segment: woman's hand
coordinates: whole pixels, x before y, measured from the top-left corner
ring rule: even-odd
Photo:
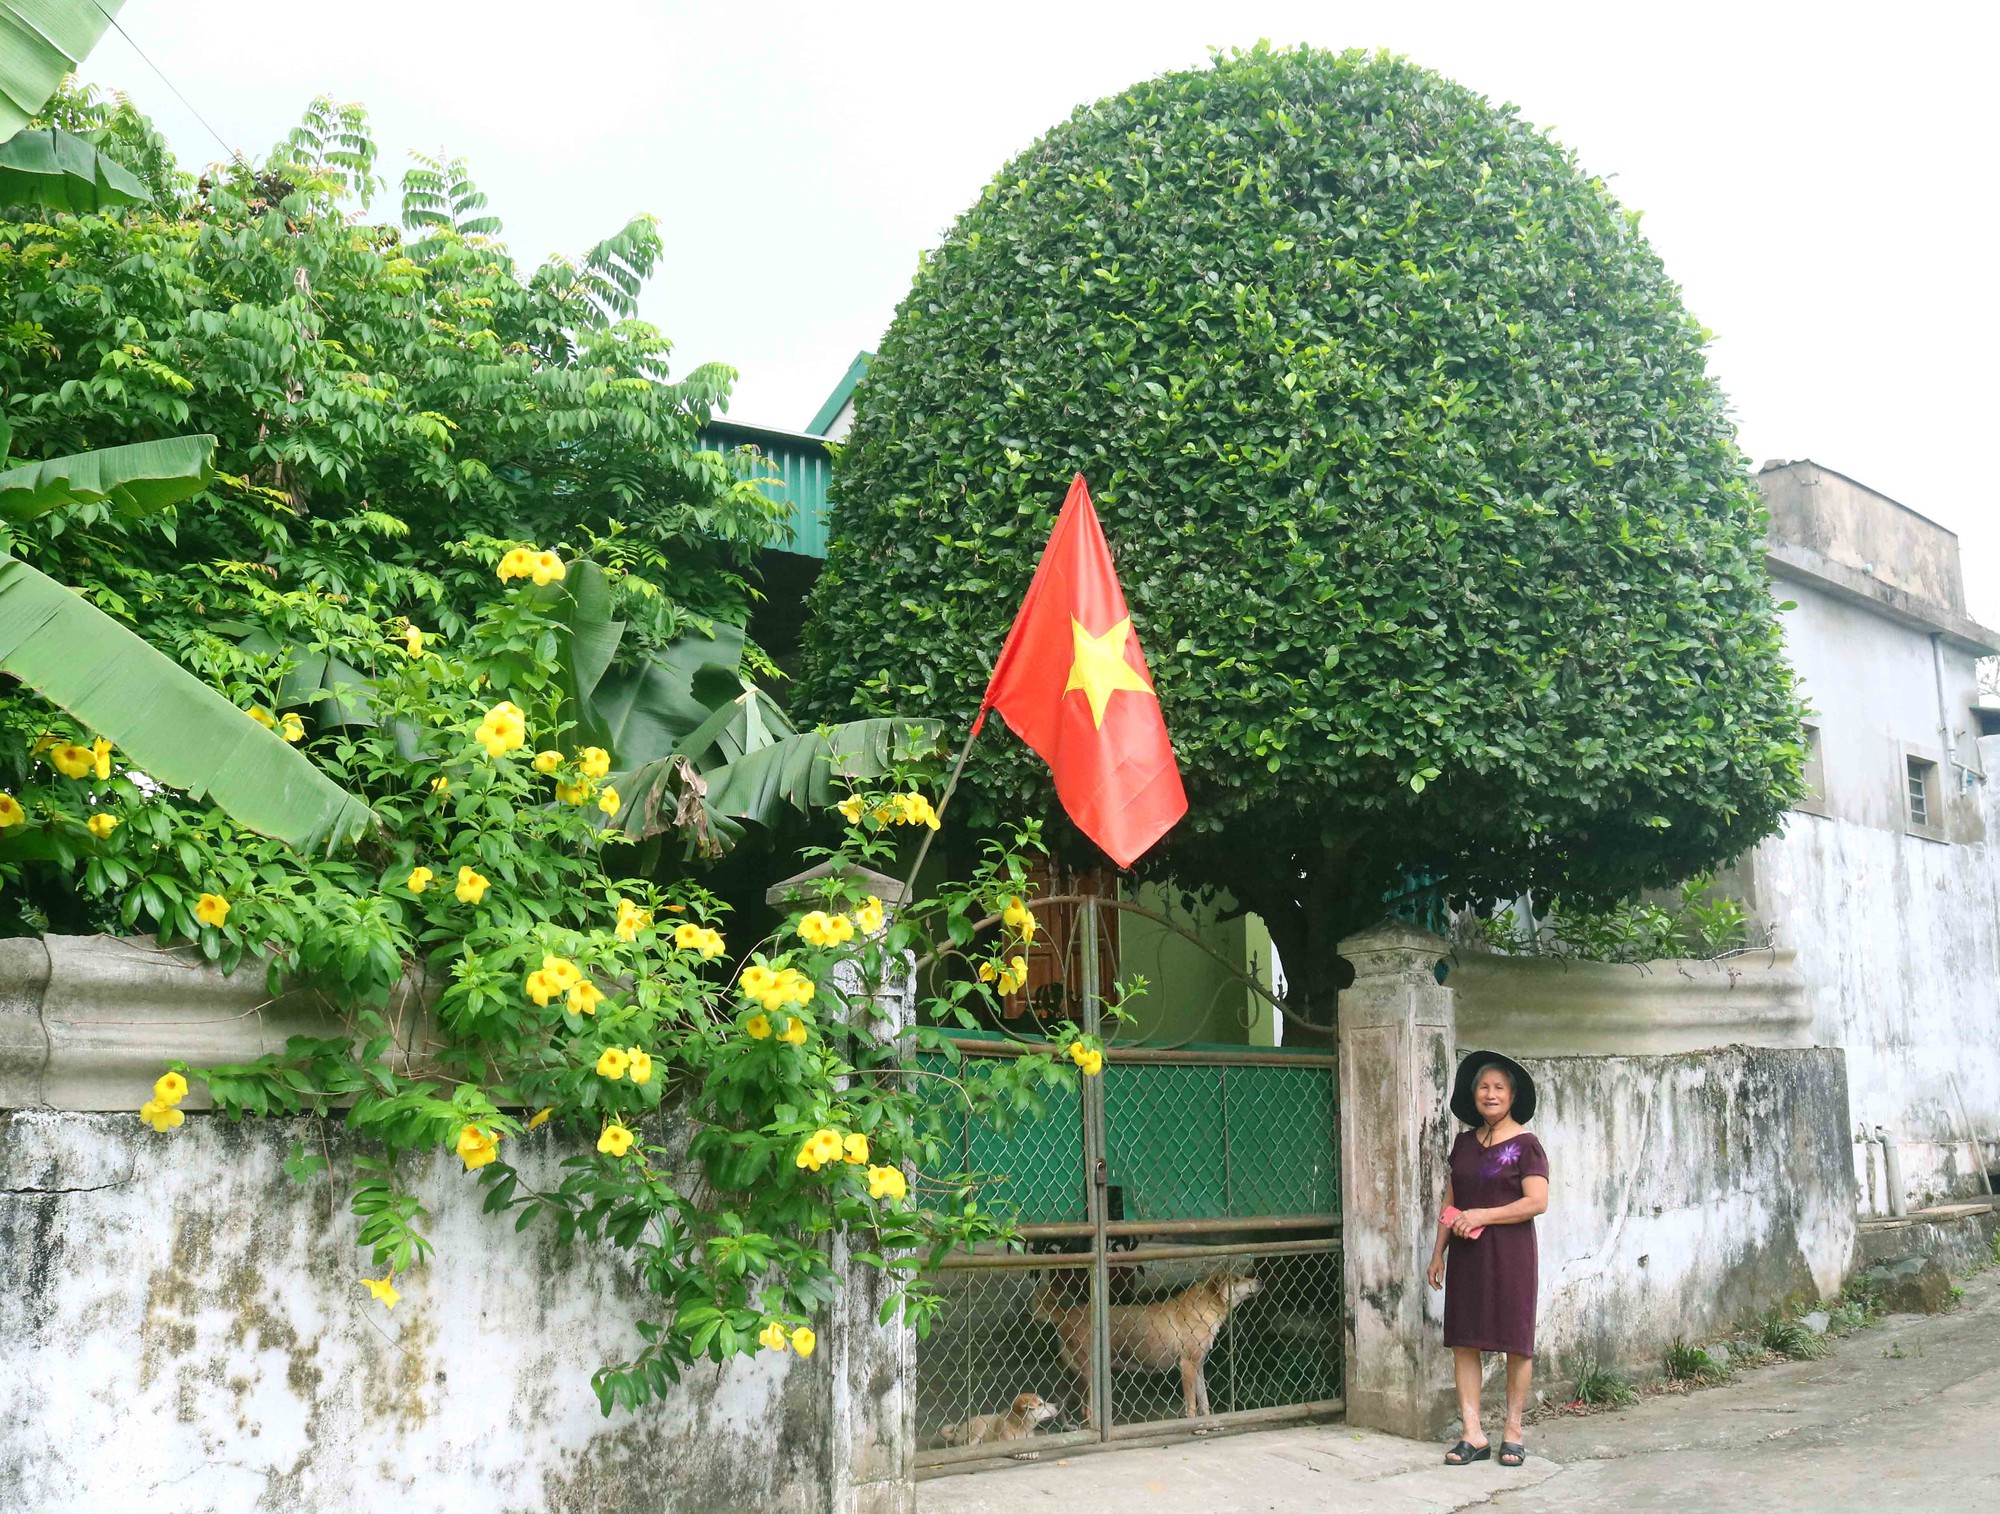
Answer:
[[[1481,1228],[1489,1222],[1485,1210],[1466,1210],[1460,1212],[1452,1222],[1451,1228],[1454,1235],[1469,1238],[1473,1230]]]
[[[1427,1274],[1429,1285],[1434,1291],[1443,1288],[1445,1273],[1445,1259],[1443,1251],[1436,1251],[1431,1259]]]

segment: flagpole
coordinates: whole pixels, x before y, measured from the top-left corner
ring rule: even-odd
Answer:
[[[983,704],[961,749],[935,810],[941,826],[943,816],[964,769],[972,746],[982,729],[987,707]],[[913,865],[905,882],[900,906],[907,909],[913,904],[915,885],[933,838],[938,832],[927,827]]]

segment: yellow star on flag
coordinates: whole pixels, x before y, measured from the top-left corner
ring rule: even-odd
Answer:
[[[1131,631],[1130,617],[1119,620],[1101,636],[1092,637],[1080,622],[1072,618],[1074,658],[1064,693],[1082,689],[1089,703],[1095,727],[1101,730],[1105,710],[1114,691],[1124,690],[1149,694],[1153,692],[1146,680],[1126,659],[1125,650]]]

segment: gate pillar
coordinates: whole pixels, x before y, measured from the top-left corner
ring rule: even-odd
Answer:
[[[1347,1323],[1345,1393],[1347,1422],[1414,1438],[1435,1439],[1456,1413],[1450,1353],[1441,1342],[1442,1294],[1430,1291],[1425,1275],[1442,1197],[1451,1138],[1448,1105],[1455,1046],[1454,994],[1436,981],[1434,966],[1449,950],[1441,939],[1402,922],[1388,921],[1341,941],[1339,951],[1355,968],[1355,981],[1338,998],[1343,1243]]]
[[[878,1315],[891,1290],[883,1271],[852,1259],[853,1247],[844,1235],[832,1239],[831,1265],[845,1280],[831,1301],[815,1367],[823,1365],[828,1439],[828,1514],[915,1514],[915,1334],[898,1316],[883,1324]],[[850,963],[835,970],[834,983],[846,1003],[847,1023],[881,1041],[911,1038],[915,1023],[915,979],[906,962],[878,983],[865,983]],[[902,902],[902,882],[867,869],[849,866],[841,874],[883,901],[886,932]],[[769,888],[766,901],[780,907],[813,895],[833,869],[825,863]]]

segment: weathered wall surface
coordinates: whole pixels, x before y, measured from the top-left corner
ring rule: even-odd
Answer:
[[[0,1404],[0,1509],[62,1514],[145,1507],[180,1511],[532,1511],[536,1514],[820,1513],[827,1505],[829,1360],[772,1355],[695,1371],[670,1402],[603,1419],[588,1381],[596,1367],[631,1355],[647,1305],[615,1258],[584,1246],[559,1254],[545,1225],[517,1236],[509,1223],[478,1212],[484,1191],[448,1157],[432,1161],[416,1178],[438,1252],[430,1266],[398,1280],[403,1301],[386,1312],[355,1281],[368,1269],[340,1194],[294,1185],[280,1164],[299,1127],[277,1121],[234,1124],[195,1113],[179,1131],[157,1136],[131,1115],[38,1111],[0,1113]],[[524,1181],[556,1182],[561,1153],[542,1130],[518,1141]]]
[[[1551,1159],[1550,1209],[1537,1223],[1540,1248],[1538,1348],[1553,1376],[1570,1375],[1584,1358],[1639,1367],[1657,1365],[1663,1346],[1676,1336],[1701,1341],[1796,1297],[1824,1297],[1839,1290],[1852,1261],[1856,1233],[1855,1193],[1848,1157],[1846,1079],[1840,1050],[1730,1047],[1670,1056],[1570,1056],[1520,1059],[1536,1080],[1541,1103],[1532,1126]]]

